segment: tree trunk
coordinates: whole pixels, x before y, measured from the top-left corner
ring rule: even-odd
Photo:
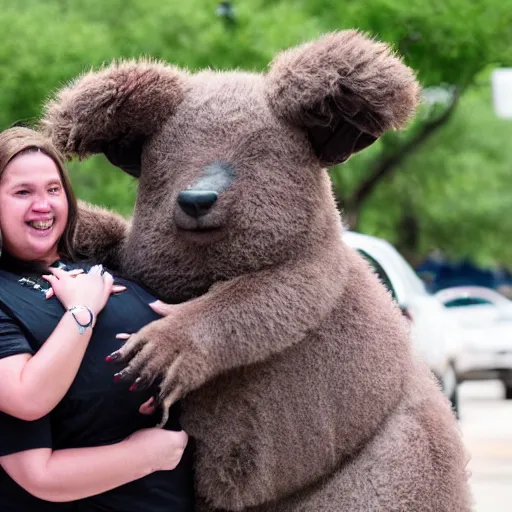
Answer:
[[[376,188],[384,179],[389,178],[406,159],[409,156],[419,149],[429,138],[447,123],[452,116],[458,104],[462,88],[456,88],[450,102],[440,115],[426,122],[415,135],[393,153],[377,160],[372,167],[367,177],[364,178],[352,194],[348,197],[337,197],[337,203],[340,209],[344,214],[345,222],[353,229],[357,228],[359,214],[364,203],[371,195]]]
[[[408,204],[404,204],[403,211],[397,227],[397,239],[396,248],[413,267],[419,263],[420,223],[418,217]]]
[[[352,231],[357,231],[359,219],[359,211],[346,207],[341,210],[342,216],[343,225],[348,229]]]

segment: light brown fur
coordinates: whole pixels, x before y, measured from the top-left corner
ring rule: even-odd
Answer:
[[[83,156],[103,150],[116,165],[141,178],[131,229],[124,239],[124,228],[114,223],[121,269],[167,299],[189,300],[177,306],[172,314],[145,327],[131,338],[121,353],[129,363],[127,377],[141,375],[148,381],[163,375],[162,398],[168,402],[183,397],[183,426],[197,441],[195,473],[198,500],[207,511],[303,512],[465,512],[470,510],[464,451],[453,414],[427,369],[411,356],[409,329],[398,308],[362,258],[342,242],[342,229],[325,166],[339,162],[370,144],[386,130],[400,128],[413,113],[420,91],[411,71],[383,45],[352,31],[329,35],[278,56],[267,74],[204,72],[189,76],[171,67],[132,63],[86,75],[65,89],[48,105],[42,126],[64,152]],[[205,179],[214,168],[227,182],[210,212],[193,220],[177,204],[179,191],[219,185]],[[79,231],[78,243],[90,251],[96,241]],[[108,223],[108,214],[97,214],[99,227]],[[127,72],[131,87],[118,87]],[[93,253],[101,258],[102,244]]]
[[[104,265],[113,270],[118,270],[120,265],[122,255],[123,245],[129,232],[130,226],[128,222],[121,216],[109,210],[88,204],[82,201],[78,201],[78,211],[79,219],[74,242],[77,249],[77,257],[90,259],[92,261],[101,261]]]

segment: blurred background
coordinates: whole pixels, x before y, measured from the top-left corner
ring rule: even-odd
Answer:
[[[473,481],[478,511],[511,511],[512,489],[512,306],[506,297],[512,298],[512,82],[506,70],[512,67],[512,0],[251,0],[224,2],[201,0],[0,0],[2,40],[0,47],[0,130],[17,123],[30,124],[40,116],[41,106],[54,90],[86,70],[119,58],[149,56],[195,70],[206,67],[216,69],[239,68],[263,72],[277,51],[337,29],[358,28],[390,43],[416,71],[424,89],[423,105],[407,131],[387,135],[367,150],[331,172],[334,191],[348,229],[368,236],[354,236],[351,243],[368,259],[412,323],[416,346],[425,356],[458,414],[472,460]],[[72,179],[79,198],[115,209],[125,215],[131,214],[137,182],[108,164],[102,156],[79,163],[70,163]]]

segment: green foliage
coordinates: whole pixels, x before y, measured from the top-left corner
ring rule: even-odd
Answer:
[[[423,86],[447,84],[468,88],[479,73],[493,65],[512,65],[512,9],[511,0],[349,0],[255,0],[233,1],[236,22],[231,23],[216,14],[218,1],[192,0],[176,2],[157,0],[0,0],[0,21],[3,35],[0,50],[0,130],[16,122],[30,123],[39,117],[41,106],[50,93],[85,70],[119,58],[149,56],[195,70],[199,68],[264,70],[277,51],[313,38],[328,30],[359,28],[391,43],[417,71]],[[360,229],[396,237],[396,225],[404,207],[401,197],[408,197],[421,221],[421,252],[439,246],[455,256],[476,252],[481,259],[512,262],[512,256],[501,242],[507,221],[504,214],[510,205],[504,190],[510,160],[510,125],[495,118],[491,110],[488,88],[473,91],[465,98],[452,121],[421,150],[406,160],[390,179],[382,182],[362,208]],[[80,198],[109,206],[125,214],[132,211],[136,187],[135,181],[114,168],[101,156],[70,165],[73,182]],[[408,132],[388,136],[365,152],[331,173],[335,190],[340,198],[350,195],[376,162],[397,150],[421,127],[425,118],[420,116]],[[479,233],[487,233],[481,242],[474,243]]]
[[[77,197],[91,203],[106,206],[115,210],[127,217],[131,215],[136,196],[137,180],[119,170],[111,165],[105,157],[98,155],[90,158],[83,162],[73,161],[68,164],[71,180]]]
[[[500,62],[506,58],[510,59],[510,44],[512,33],[510,21],[512,16],[510,0],[501,1],[489,0],[431,0],[427,2],[423,0],[375,0],[369,1],[347,0],[343,2],[333,2],[329,0],[312,1],[304,0],[300,4],[313,15],[325,20],[327,29],[335,29],[340,27],[355,26],[374,34],[383,39],[392,42],[413,68],[417,70],[421,81],[426,87],[443,83],[455,84],[463,83],[470,79],[489,62]]]
[[[512,266],[512,244],[510,238],[512,225],[512,122],[496,118],[491,106],[491,92],[489,86],[474,87],[462,100],[460,107],[451,121],[402,165],[398,172],[378,189],[371,199],[371,205],[363,211],[360,226],[362,230],[385,237],[398,244],[397,225],[404,212],[410,212],[418,219],[420,227],[420,254],[425,254],[436,248],[442,248],[451,258],[472,257],[484,265],[501,264]]]

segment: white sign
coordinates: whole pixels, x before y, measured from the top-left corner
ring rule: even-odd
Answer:
[[[512,119],[512,68],[498,68],[492,72],[491,83],[492,83],[493,103],[495,112],[498,116],[503,118]]]

